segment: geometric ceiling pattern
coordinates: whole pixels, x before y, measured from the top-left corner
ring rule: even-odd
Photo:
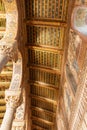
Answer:
[[[28,58],[29,78],[29,86],[30,92],[29,97],[31,100],[31,107],[29,108],[31,112],[31,129],[34,130],[56,130],[57,125],[56,124],[56,113],[58,105],[58,95],[60,86],[60,82],[62,65],[64,49],[64,42],[65,34],[67,23],[67,14],[68,0],[40,0],[26,0],[25,3],[26,22],[27,40],[27,44],[26,44],[28,52]]]

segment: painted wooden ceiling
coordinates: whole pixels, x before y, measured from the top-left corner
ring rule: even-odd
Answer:
[[[25,0],[25,5],[26,21],[27,41],[27,45],[26,43],[28,54],[28,59],[29,77],[29,86],[30,92],[29,96],[31,103],[30,109],[31,113],[31,129],[34,130],[56,130],[56,113],[58,105],[58,95],[60,87],[61,72],[63,59],[65,38],[65,35],[67,27],[67,16],[68,4],[69,0]],[[2,82],[2,80],[4,81],[2,77],[6,78],[5,82],[9,82],[11,79],[11,75],[6,76],[8,73],[12,73],[12,70],[8,70],[8,64],[4,72],[6,71],[6,72],[3,77],[3,73],[0,77],[0,81]],[[1,24],[5,27],[5,18],[3,23],[2,18],[1,16],[0,23]],[[2,96],[4,99],[4,94],[0,94],[0,101],[2,100]],[[5,113],[5,103],[3,100],[3,108]],[[3,115],[3,111],[0,118],[2,120],[4,113]],[[9,84],[8,86],[3,84],[5,87],[9,87]],[[0,83],[0,91],[2,86]],[[3,31],[4,32],[5,31],[1,29],[1,31]],[[12,64],[10,68],[11,69],[12,68]],[[4,8],[1,9],[4,11]],[[1,10],[0,11],[2,14]]]
[[[32,130],[56,130],[56,113],[58,105],[58,95],[60,86],[61,72],[63,59],[64,49],[64,42],[67,24],[67,18],[68,0],[25,0],[25,5],[26,21],[27,41],[28,57],[29,77],[29,87],[30,91],[31,107],[31,126]]]

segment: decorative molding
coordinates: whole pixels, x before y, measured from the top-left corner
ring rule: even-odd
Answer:
[[[25,96],[23,92],[23,96],[22,94],[23,98],[23,100],[21,104],[16,110],[15,119],[13,120],[12,129],[13,130],[24,130],[26,124],[25,119]]]
[[[25,103],[24,102],[17,108],[16,113],[15,119],[20,120],[24,120],[24,116],[25,108]]]
[[[86,103],[87,97],[87,51],[86,54],[86,58],[85,59],[83,68],[81,72],[80,71],[79,80],[78,89],[77,90],[75,99],[76,99],[72,107],[72,111],[70,120],[69,125],[70,126],[70,130],[78,130],[78,126],[80,128],[82,125],[81,120],[83,119],[84,115],[85,111],[86,113],[87,105],[87,101]]]
[[[79,36],[75,31],[71,29],[69,35],[69,46],[68,51],[68,55],[67,59],[68,57],[67,61],[68,59],[68,64],[71,71],[74,76],[74,77],[77,83],[78,81],[78,75],[77,74],[79,70],[78,61],[79,53],[80,47],[81,49],[82,40]]]

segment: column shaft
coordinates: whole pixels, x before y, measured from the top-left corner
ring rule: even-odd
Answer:
[[[7,107],[5,115],[2,123],[1,128],[0,130],[11,130],[12,126],[13,119],[15,110],[14,108]]]

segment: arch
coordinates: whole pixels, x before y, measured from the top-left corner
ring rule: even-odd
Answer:
[[[0,41],[0,71],[1,71],[3,67],[9,60],[10,59],[15,60],[13,61],[17,61],[18,57],[17,56],[18,53],[17,48],[17,41],[16,37],[18,29],[18,12],[16,0],[2,0],[5,6],[6,16],[6,30],[4,36]]]
[[[6,108],[6,112],[4,116],[3,122],[2,123],[1,128],[0,130],[10,130],[12,128],[12,124],[15,111],[18,106],[20,106],[20,105],[22,102],[22,95],[21,97],[22,93],[22,57],[19,51],[18,55],[18,59],[16,63],[14,61],[13,64],[13,73],[11,83],[9,89],[5,91]]]

